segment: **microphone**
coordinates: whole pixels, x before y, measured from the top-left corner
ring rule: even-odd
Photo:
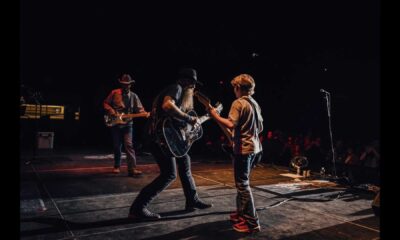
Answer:
[[[331,94],[329,92],[323,89],[319,89],[321,90],[319,91],[327,94]]]

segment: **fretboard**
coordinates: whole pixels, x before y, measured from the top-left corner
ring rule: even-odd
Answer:
[[[204,115],[200,117],[199,116],[199,120],[200,124],[202,124],[206,121],[210,119],[210,115],[208,113]]]

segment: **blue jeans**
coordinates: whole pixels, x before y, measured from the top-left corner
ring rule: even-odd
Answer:
[[[250,186],[249,182],[249,178],[251,171],[252,167],[254,167],[254,163],[256,155],[254,153],[247,155],[236,155],[233,163],[234,167],[234,171],[235,183],[237,191],[237,195],[236,199],[237,209],[238,215],[246,219],[248,224],[254,226],[259,226],[259,221],[258,216],[254,204],[254,200]]]
[[[132,135],[132,126],[130,125],[129,125],[121,127],[117,126],[112,127],[111,130],[113,140],[114,160],[114,166],[115,168],[119,168],[121,164],[121,153],[122,145],[124,145],[126,154],[127,156],[127,165],[128,171],[132,171],[136,166],[136,157],[135,152],[133,148]]]
[[[159,176],[155,178],[152,182],[142,189],[137,197],[131,205],[130,212],[140,211],[142,209],[148,206],[148,205],[159,193],[165,189],[175,180],[177,176],[177,172],[176,168],[178,167],[178,171],[181,182],[186,200],[186,204],[190,204],[198,201],[198,195],[196,190],[196,186],[191,172],[191,163],[190,156],[187,154],[180,158],[171,157],[165,156],[161,149],[157,145],[153,143],[151,147],[151,152],[156,160],[160,170]]]

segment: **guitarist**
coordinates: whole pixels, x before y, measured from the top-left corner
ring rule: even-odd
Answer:
[[[121,86],[120,88],[112,90],[103,103],[103,107],[108,114],[114,117],[121,113],[138,113],[145,112],[144,108],[137,94],[130,90],[131,86],[135,82],[129,74],[123,74],[118,80]],[[114,159],[114,166],[113,173],[120,174],[121,156],[121,151],[122,145],[124,145],[127,157],[127,161],[128,177],[135,177],[139,176],[143,173],[137,169],[136,158],[135,152],[133,148],[132,137],[132,120],[127,119],[126,124],[121,124],[111,127],[112,139],[113,139]]]
[[[159,129],[163,119],[167,117],[172,117],[186,122],[190,124],[194,124],[198,123],[198,118],[188,115],[187,112],[193,109],[193,92],[196,84],[202,84],[197,79],[197,74],[195,70],[190,68],[180,69],[178,81],[162,90],[155,99],[153,103],[152,117],[149,126],[151,142],[150,149],[157,162],[161,173],[149,184],[143,188],[130,207],[129,218],[150,219],[156,219],[161,217],[159,214],[151,212],[147,207],[154,198],[162,191],[168,187],[170,183],[176,179],[177,173],[177,167],[186,200],[185,210],[190,211],[197,209],[202,209],[209,208],[213,205],[204,202],[200,200],[196,190],[196,186],[191,171],[191,167],[190,156],[187,154],[182,157],[178,158],[173,157],[162,150],[157,139],[156,134]]]
[[[234,158],[233,162],[234,170],[235,183],[237,190],[237,195],[236,199],[237,211],[230,215],[230,219],[234,224],[233,229],[239,232],[244,232],[248,233],[260,231],[260,226],[258,216],[254,205],[254,201],[249,181],[251,170],[254,166],[257,160],[258,155],[262,152],[262,146],[259,138],[259,134],[263,129],[263,119],[261,115],[261,110],[257,102],[252,97],[255,87],[255,81],[249,74],[242,74],[235,77],[231,82],[235,95],[237,99],[232,103],[228,118],[224,118],[218,115],[214,108],[209,103],[206,107],[212,118],[214,118],[220,126],[227,128],[233,132],[232,141],[233,139],[233,148]]]

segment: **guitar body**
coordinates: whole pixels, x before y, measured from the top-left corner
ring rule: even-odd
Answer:
[[[201,124],[192,125],[185,122],[169,117],[158,123],[158,125],[162,125],[156,127],[157,131],[157,142],[164,154],[168,156],[175,157],[181,157],[187,154],[191,147],[194,142],[201,138],[203,134],[203,130]],[[188,112],[189,115],[197,117],[196,111],[192,111]]]
[[[194,125],[186,123],[185,121],[174,119],[176,118],[168,117],[160,120],[156,122],[155,131],[156,142],[166,156],[175,157],[182,157],[187,154],[191,147],[193,143],[199,139],[203,136],[203,130],[201,124],[210,119],[209,113],[200,117],[197,116],[196,112],[192,110],[187,113],[191,116],[198,118],[198,123]],[[223,107],[221,103],[217,103],[215,107],[216,111],[219,113],[222,111]]]
[[[116,116],[104,115],[104,121],[106,126],[108,127],[112,127],[117,125],[121,125],[121,124],[123,125],[127,123],[124,120],[118,116]]]

